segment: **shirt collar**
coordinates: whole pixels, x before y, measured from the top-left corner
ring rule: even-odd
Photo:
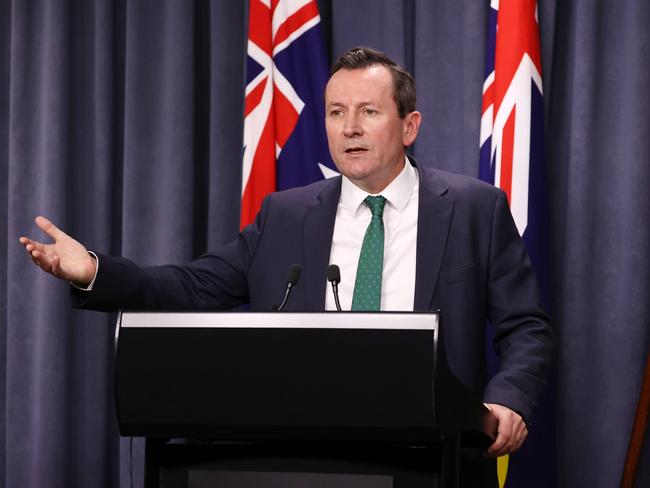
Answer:
[[[394,207],[397,211],[402,212],[406,206],[416,185],[418,176],[416,170],[405,156],[405,164],[403,170],[393,180],[380,194],[386,198],[388,204]],[[366,197],[370,194],[357,186],[350,180],[346,176],[342,176],[342,183],[340,201],[341,205],[352,215],[356,216],[358,211]]]

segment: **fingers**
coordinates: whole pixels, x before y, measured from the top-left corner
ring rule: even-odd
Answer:
[[[503,437],[503,446],[499,449],[495,449],[494,456],[497,457],[507,454],[511,454],[515,452],[520,448],[527,436],[527,430],[522,421],[521,426],[516,423],[512,427],[509,434],[505,434]]]
[[[56,256],[53,256],[50,263],[51,267],[50,272],[55,276],[60,276],[61,269],[60,266],[60,258],[58,255],[54,255]]]
[[[528,432],[525,423],[522,422],[522,427],[518,433],[516,434],[517,436],[517,441],[516,441],[514,446],[510,452],[515,452],[519,450],[527,437]]]
[[[35,220],[38,227],[49,236],[56,241],[62,238],[67,236],[67,235],[46,218],[41,216],[37,216]]]
[[[47,272],[50,272],[54,274],[53,269],[54,260],[56,259],[56,266],[58,270],[60,259],[57,255],[52,256],[48,251],[48,246],[36,241],[34,241],[26,237],[20,237],[19,241],[24,247],[27,253],[35,264]]]
[[[25,237],[20,237],[19,240],[34,263],[40,266],[44,263],[44,259],[48,257],[48,251],[47,246],[41,243],[30,239]]]
[[[34,241],[26,237],[19,237],[19,241],[25,248],[28,253],[30,253],[34,250],[37,250],[43,253],[47,253],[47,245],[44,244],[37,241]]]
[[[35,220],[36,224],[41,230],[56,241],[57,240],[67,236],[64,232],[57,228],[54,224],[44,217],[38,216]],[[20,236],[19,241],[30,255],[35,249],[44,254],[48,254],[49,245],[36,241],[24,236]]]
[[[34,263],[44,271],[62,279],[79,283],[90,283],[95,275],[97,267],[94,260],[83,245],[67,235],[46,218],[40,216],[36,218],[36,223],[41,230],[55,241],[49,244],[44,244],[21,235],[19,240]]]
[[[486,452],[490,456],[494,457],[498,457],[508,453],[507,446],[510,441],[512,437],[510,430],[506,427],[501,428],[501,421],[497,437],[492,445],[490,445]]]
[[[497,457],[516,452],[521,446],[527,437],[528,431],[525,423],[520,415],[504,406],[492,404],[488,406],[498,419],[499,423],[497,437],[492,445],[486,451],[486,455]]]
[[[44,253],[37,250],[34,250],[28,253],[34,263],[48,273],[52,273],[52,264],[53,258]]]

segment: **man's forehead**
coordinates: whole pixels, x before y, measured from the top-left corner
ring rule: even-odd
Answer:
[[[377,103],[376,99],[392,93],[392,78],[389,71],[383,66],[379,65],[374,65],[369,67],[351,70],[342,69],[333,74],[326,86],[325,94],[327,103],[346,104],[352,101],[356,104],[360,104]]]

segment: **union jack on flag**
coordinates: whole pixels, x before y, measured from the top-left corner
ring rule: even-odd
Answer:
[[[543,301],[549,305],[548,237],[546,183],[544,163],[544,114],[538,17],[536,0],[491,0],[489,19],[485,79],[484,83],[480,138],[480,178],[501,188],[507,195],[514,221],[523,239],[540,283]],[[553,408],[549,400],[552,393],[547,394],[546,404],[539,408],[535,425],[530,430],[528,439],[509,467],[507,455],[497,461],[500,487],[539,487],[554,486],[554,441]],[[486,348],[489,363],[496,360],[489,344]]]
[[[542,99],[541,61],[540,56],[536,0],[493,0],[491,4],[490,23],[490,34],[494,33],[494,41],[488,43],[489,52],[486,67],[486,77],[483,87],[483,99],[480,140],[481,148],[481,177],[501,188],[506,192],[518,230],[523,236],[528,224],[529,189],[531,157],[541,150],[542,140],[535,140],[536,134],[531,134],[534,117],[539,117],[543,124],[543,110],[535,114],[534,97]]]
[[[326,56],[320,29],[320,17],[316,0],[249,0],[249,26],[247,52],[247,85],[245,90],[241,227],[253,221],[264,197],[270,192],[307,184],[322,178],[328,167],[332,167],[325,137],[323,92],[328,73]]]

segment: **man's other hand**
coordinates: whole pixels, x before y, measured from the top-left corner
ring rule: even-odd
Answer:
[[[491,457],[497,457],[515,452],[520,448],[527,436],[528,432],[526,424],[521,416],[516,412],[502,405],[496,404],[489,404],[485,403],[486,407],[498,418],[498,432],[497,437],[493,443],[486,451],[486,454]]]
[[[51,238],[54,242],[50,244],[45,244],[26,237],[19,237],[20,243],[24,246],[32,261],[46,272],[65,280],[70,281],[85,287],[93,281],[96,271],[96,264],[94,259],[83,245],[69,236],[58,228],[46,218],[40,216],[35,219],[37,226]]]

